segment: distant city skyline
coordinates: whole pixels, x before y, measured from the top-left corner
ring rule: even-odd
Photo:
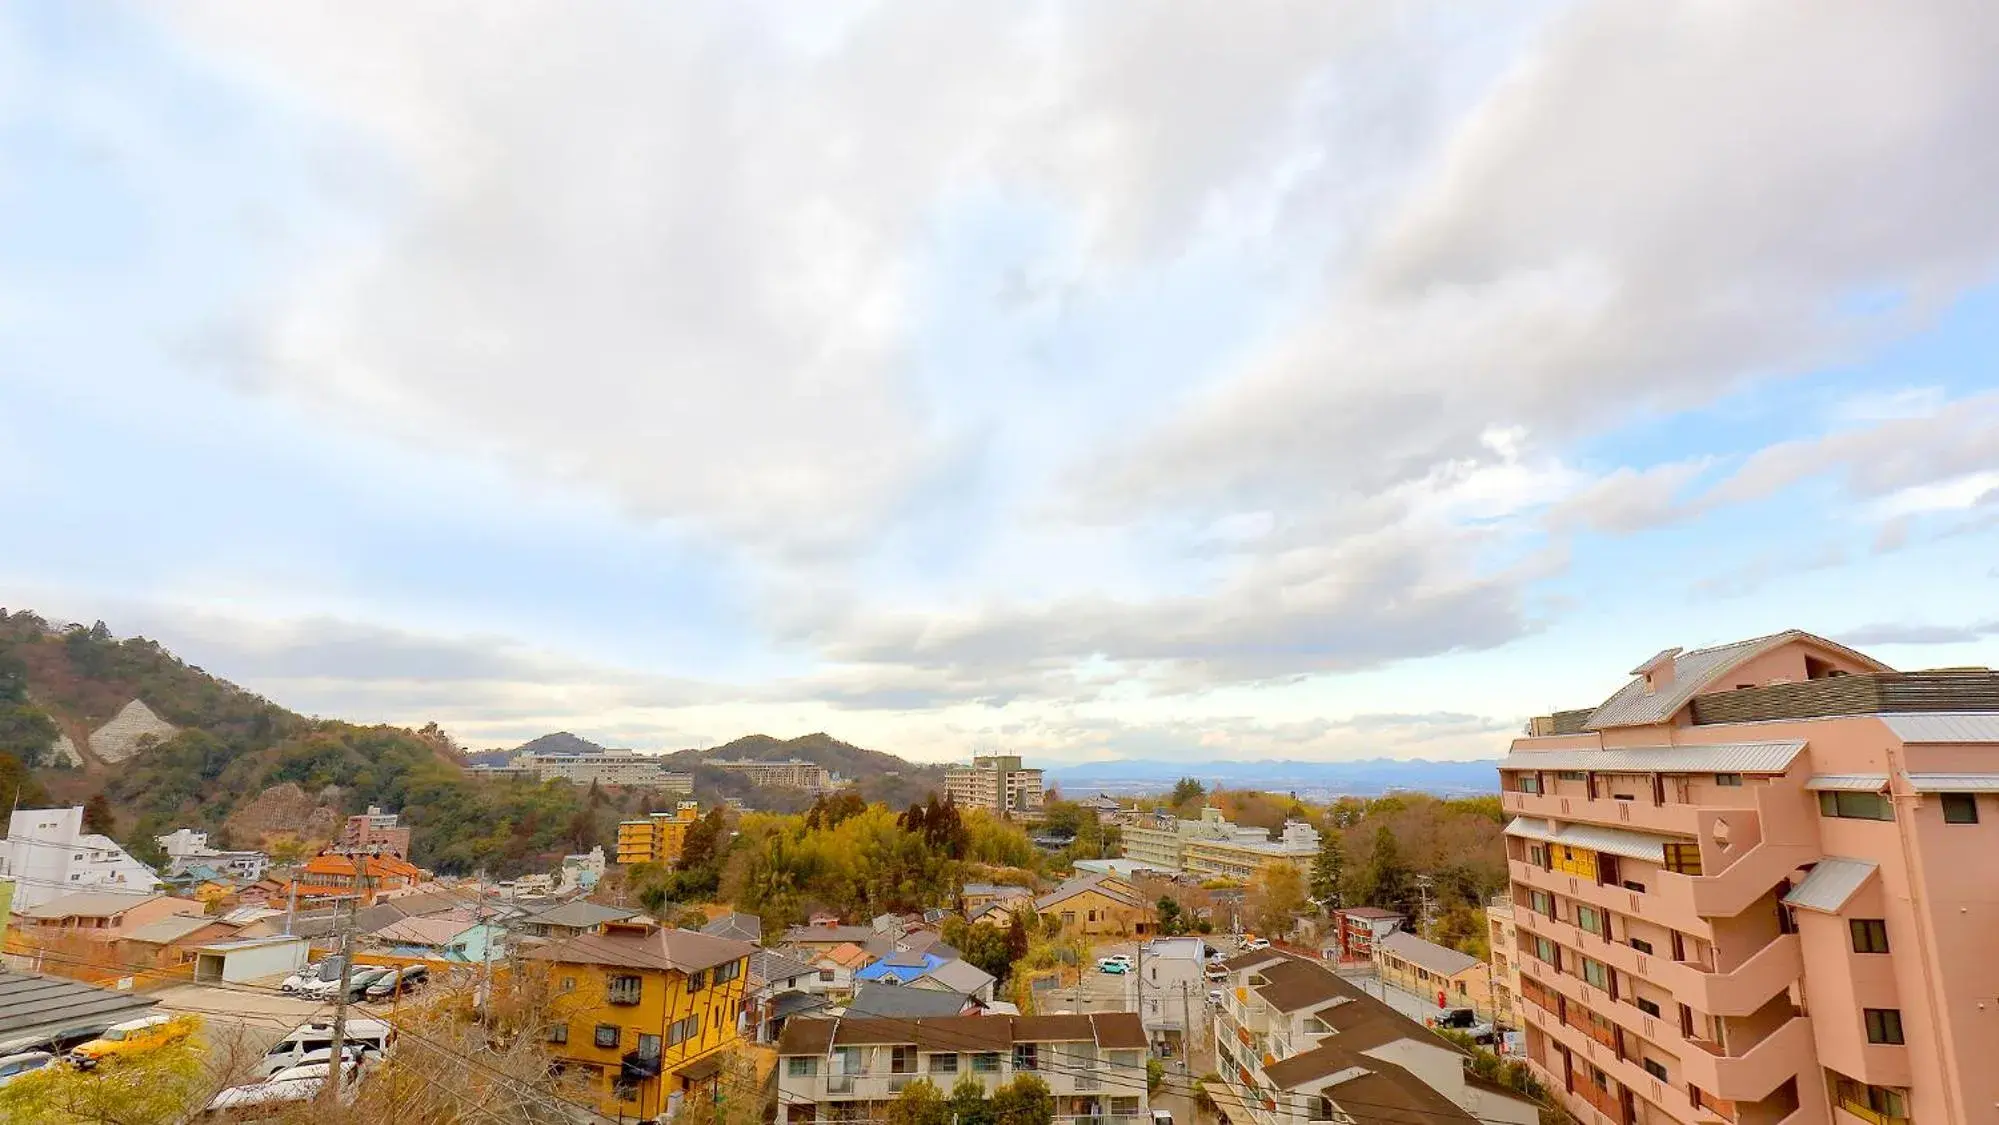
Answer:
[[[567,729],[608,746],[669,750],[818,732],[915,761],[1018,752],[1037,762],[1497,758],[1527,716],[1600,702],[1651,653],[1805,628],[1904,668],[1999,663],[1999,165],[1983,156],[1999,97],[1985,42],[1943,6],[1300,5],[1194,5],[1147,10],[891,2],[854,5],[176,5],[149,9],[28,2],[0,10],[0,476],[6,502],[0,604],[152,637],[192,662],[304,713],[444,728],[480,749]]]

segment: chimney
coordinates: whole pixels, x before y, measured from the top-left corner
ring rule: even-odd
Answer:
[[[1677,657],[1683,650],[1677,646],[1661,652],[1633,670],[1631,674],[1643,677],[1645,694],[1649,695],[1672,685],[1675,677]]]

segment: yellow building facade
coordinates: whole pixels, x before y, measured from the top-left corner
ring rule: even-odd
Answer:
[[[587,1075],[600,1114],[651,1119],[673,1108],[674,1098],[713,1097],[724,1053],[742,1042],[738,1022],[745,1003],[751,944],[697,932],[644,925],[608,923],[600,930],[534,949],[525,956],[546,965],[552,1001],[546,1036],[548,1050],[569,1072]]]
[[[1153,934],[1156,920],[1154,908],[1127,882],[1114,876],[1102,875],[1074,879],[1034,901],[1034,909],[1045,919],[1052,919],[1065,931],[1091,936],[1143,936]]]
[[[699,802],[683,801],[671,812],[652,812],[646,817],[623,821],[619,825],[617,861],[621,866],[650,862],[672,863],[681,856],[688,830],[701,818]]]

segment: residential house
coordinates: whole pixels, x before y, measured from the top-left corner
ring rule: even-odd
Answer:
[[[677,1110],[679,1097],[714,1087],[723,1051],[742,1042],[741,1023],[748,997],[748,960],[757,951],[749,943],[650,924],[606,922],[600,930],[528,949],[523,956],[546,965],[555,1002],[554,1022],[547,1034],[549,1049],[571,1073],[591,1074],[597,1110],[605,1115],[651,1118]]]
[[[302,905],[316,901],[357,899],[364,905],[371,905],[380,900],[414,888],[425,880],[424,871],[394,855],[357,852],[351,855],[328,852],[309,860],[285,892]]]
[[[271,858],[266,852],[251,850],[220,850],[210,846],[208,833],[185,827],[154,838],[169,858],[166,874],[171,878],[197,865],[241,883],[254,883],[262,878],[271,865]]]
[[[853,974],[856,985],[871,982],[881,982],[899,984],[911,984],[924,975],[946,963],[946,958],[936,954],[897,950],[872,961]]]
[[[717,916],[701,927],[700,932],[759,945],[762,939],[762,919],[754,914],[735,912]]]
[[[1385,983],[1434,1002],[1440,1010],[1471,1007],[1480,1017],[1490,1019],[1494,1016],[1488,965],[1477,957],[1426,940],[1406,931],[1395,931],[1375,944],[1373,961],[1378,977]]]
[[[119,940],[146,924],[175,915],[203,915],[204,908],[201,902],[154,893],[123,893],[108,891],[83,891],[65,895],[18,912],[16,924],[31,932],[81,931],[103,941]]]
[[[1400,930],[1405,924],[1405,917],[1393,911],[1376,907],[1359,906],[1338,908],[1332,911],[1332,925],[1326,956],[1342,962],[1372,962],[1374,945],[1389,934]]]
[[[864,945],[878,936],[872,926],[835,924],[793,926],[786,930],[779,943],[782,948],[808,951],[814,953],[827,952],[847,944]]]
[[[588,894],[594,890],[606,870],[606,857],[602,846],[593,846],[590,852],[563,856],[559,869],[559,878],[555,893],[560,894],[579,893]]]
[[[23,911],[77,891],[102,890],[136,894],[157,891],[162,884],[156,873],[105,835],[83,831],[83,806],[63,808],[15,810],[10,816],[7,839],[0,846],[0,877],[15,880],[14,909]]]
[[[912,1018],[978,1014],[984,1007],[969,995],[947,990],[901,986],[886,981],[862,984],[840,1014],[857,1017]]]
[[[974,882],[963,884],[959,898],[960,909],[967,918],[975,920],[980,913],[992,906],[1004,903],[1019,903],[1030,902],[1035,897],[1032,888],[1018,885]]]
[[[402,918],[371,930],[364,936],[364,945],[393,956],[470,964],[481,964],[504,958],[507,950],[507,931],[497,924],[480,921],[460,910],[443,914]]]
[[[594,931],[606,923],[620,923],[640,919],[640,910],[598,903],[587,900],[575,900],[523,916],[514,927],[525,936],[558,939],[580,936]]]
[[[1152,932],[1155,924],[1155,907],[1140,896],[1132,885],[1119,877],[1106,875],[1088,875],[1071,879],[1035,901],[1035,909],[1045,919],[1052,919],[1064,929],[1092,937],[1146,935]]]
[[[982,1005],[995,1000],[996,977],[964,959],[950,959],[921,973],[914,980],[906,982],[912,989],[940,991],[967,998]]]
[[[1536,717],[1499,765],[1521,976],[1519,996],[1528,1066],[1574,1116],[1644,1125],[1705,1121],[1968,1122],[1990,1117],[1999,1100],[1998,960],[1992,956],[1999,882],[1999,673],[1976,668],[1898,673],[1872,656],[1796,630],[1690,651],[1672,647],[1647,659],[1600,705]]]
[[[851,996],[856,986],[855,973],[876,958],[865,947],[849,943],[844,943],[832,949],[815,952],[808,946],[791,951],[809,957],[818,974],[818,993],[831,999],[838,1000]]]
[[[750,957],[746,1026],[759,1042],[771,1042],[781,1030],[783,1020],[800,1012],[818,1012],[826,1007],[817,967],[807,960],[779,951],[759,950]]]
[[[1471,1074],[1466,1052],[1344,979],[1323,963],[1270,950],[1241,954],[1223,963],[1229,975],[1222,988],[1223,1001],[1214,1011],[1215,1066],[1223,1081],[1209,1088],[1221,1110],[1235,1125],[1306,1125],[1310,1122],[1388,1121],[1501,1125],[1537,1125],[1540,1109],[1532,1100]]]
[[[1139,997],[1138,1010],[1150,1041],[1158,1053],[1166,1057],[1182,1057],[1190,1030],[1198,1035],[1198,1020],[1204,1018],[1208,986],[1204,976],[1208,946],[1201,937],[1156,938],[1143,944],[1134,965]]]
[[[119,959],[123,964],[135,966],[146,964],[167,967],[194,961],[199,947],[236,936],[242,927],[222,917],[175,914],[158,918],[130,930],[119,939]]]
[[[778,1089],[785,1125],[824,1121],[881,1120],[888,1106],[908,1084],[924,1078],[947,1091],[967,1075],[991,1090],[1027,1073],[1044,1081],[1053,1096],[1056,1121],[1087,1118],[1102,1125],[1150,1125],[1145,1034],[1135,1012],[1028,1017],[984,1015],[906,1019],[865,1017],[793,1018],[778,1041]]]

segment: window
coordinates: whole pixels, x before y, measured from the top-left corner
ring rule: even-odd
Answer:
[[[1978,813],[1975,795],[1967,793],[1946,793],[1941,795],[1941,801],[1944,822],[1950,824],[1978,824]]]
[[[1664,1064],[1651,1059],[1645,1059],[1642,1064],[1645,1071],[1661,1081],[1669,1081],[1668,1072]]]
[[[808,1057],[789,1057],[786,1061],[788,1077],[814,1077],[817,1073],[818,1058]]]
[[[1136,1116],[1139,1112],[1139,1098],[1135,1096],[1112,1097],[1111,1114],[1118,1116]]]
[[[1063,911],[1061,914],[1062,925],[1073,925],[1077,919],[1074,911]]]
[[[1903,1091],[1891,1088],[1866,1085],[1841,1076],[1837,1083],[1837,1100],[1845,1109],[1865,1111],[1860,1115],[1867,1119],[1884,1118],[1891,1120],[1905,1120],[1907,1116],[1906,1098]]]
[[[1108,1053],[1110,1067],[1129,1071],[1141,1066],[1141,1052],[1134,1050],[1115,1050]]]
[[[637,975],[611,975],[607,978],[606,991],[606,1002],[616,1005],[635,1005],[641,1002],[642,992],[642,978]]]
[[[638,1056],[643,1059],[658,1060],[661,1055],[661,1040],[659,1036],[641,1033],[638,1037],[637,1052]]]
[[[818,974],[818,979],[822,982],[833,982],[835,979],[835,970],[831,969],[821,969]]]
[[[1537,936],[1534,939],[1534,954],[1539,960],[1559,968],[1559,953],[1558,948],[1551,940]]]
[[[1530,844],[1527,849],[1530,863],[1545,869],[1550,866],[1549,850],[1544,844]]]
[[[1651,943],[1642,939],[1634,938],[1629,938],[1629,945],[1636,950],[1642,953],[1649,954],[1653,953],[1654,949]]]
[[[565,992],[569,992],[574,990],[576,985],[576,978],[572,976],[561,977],[560,987],[560,991]]]
[[[1000,1055],[996,1052],[983,1052],[972,1055],[972,1071],[982,1073],[997,1073],[1000,1069]]]
[[[1590,984],[1598,988],[1607,990],[1609,986],[1609,979],[1607,967],[1599,962],[1589,958],[1582,958],[1582,976]]]
[[[1546,891],[1532,890],[1529,893],[1531,909],[1535,912],[1551,918],[1555,916],[1555,908],[1553,896]]]
[[[1716,773],[1714,777],[1714,782],[1717,786],[1726,787],[1742,787],[1744,778],[1738,773]]]
[[[1824,817],[1888,821],[1893,819],[1892,808],[1886,798],[1879,793],[1844,791],[1829,791],[1819,793],[1820,810]]]
[[[595,1026],[593,1042],[595,1046],[602,1049],[616,1049],[620,1042],[621,1030],[617,1025],[609,1024],[600,1024]]]
[[[1626,889],[1638,893],[1646,893],[1647,888],[1643,883],[1632,880],[1623,880],[1622,886]]]
[[[1871,1009],[1863,1009],[1868,1042],[1874,1044],[1904,1044],[1902,1024],[1899,1009]]]
[[[667,1042],[669,1046],[699,1038],[699,1015],[693,1015],[669,1025],[667,1032]]]
[[[1586,780],[1587,775],[1585,771],[1568,770],[1558,771],[1557,775],[1559,780],[1568,781],[1581,781]]]
[[[1636,998],[1635,1004],[1641,1011],[1651,1016],[1657,1017],[1661,1015],[1661,1010],[1657,1002],[1642,998]]]
[[[568,1040],[568,1024],[556,1024],[549,1027],[546,1034],[546,1041],[551,1044],[566,1044]]]
[[[714,972],[714,984],[720,985],[736,979],[742,974],[743,961],[732,961],[716,968]]]
[[[958,1055],[951,1053],[940,1053],[931,1055],[929,1062],[929,1071],[934,1074],[940,1074],[947,1075],[956,1074],[958,1070]]]
[[[917,1052],[915,1046],[905,1045],[891,1047],[891,1059],[890,1074],[904,1075],[915,1073],[917,1066]]]
[[[1578,904],[1575,908],[1577,926],[1586,931],[1603,937],[1605,933],[1603,912],[1593,907]]]
[[[1519,778],[1519,791],[1528,794],[1539,795],[1542,791],[1539,774],[1525,774]]]
[[[1884,919],[1851,919],[1849,923],[1853,951],[1857,953],[1875,953],[1884,954],[1890,952]]]
[[[688,975],[687,982],[687,992],[691,994],[701,992],[708,986],[708,974],[706,970],[700,970]]]
[[[1014,1045],[1014,1052],[1013,1065],[1016,1070],[1026,1070],[1030,1071],[1038,1069],[1038,1063],[1037,1044],[1029,1043],[1023,1043]]]
[[[1665,870],[1685,875],[1698,876],[1702,874],[1701,858],[1698,845],[1685,843],[1665,843],[1663,847]]]

